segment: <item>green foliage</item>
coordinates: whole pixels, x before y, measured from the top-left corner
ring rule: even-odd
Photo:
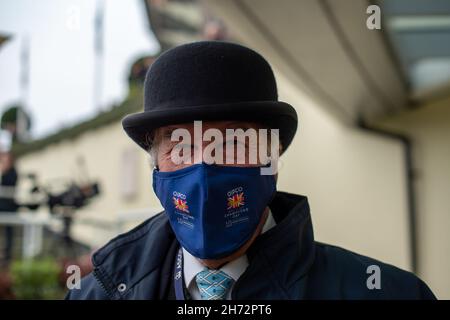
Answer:
[[[15,125],[17,121],[17,114],[20,112],[24,112],[22,107],[18,105],[14,105],[10,107],[6,109],[6,110],[2,115],[0,121],[0,125],[1,129],[7,129],[8,124],[12,124]],[[26,124],[26,128],[29,130],[31,127],[31,122],[30,118],[28,114],[24,113],[25,114]]]
[[[145,79],[147,71],[155,59],[155,57],[151,56],[145,56],[136,60],[132,65],[128,79],[130,87],[131,86],[136,85],[140,85],[144,84]]]
[[[58,282],[59,276],[61,269],[57,262],[53,259],[40,259],[38,260],[27,260],[15,261],[11,267],[11,273],[13,281],[13,290],[17,299],[61,299],[61,289]]]

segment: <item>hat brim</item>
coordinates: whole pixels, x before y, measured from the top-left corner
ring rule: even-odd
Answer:
[[[258,101],[254,102],[245,102],[207,105],[164,109],[131,114],[125,117],[122,121],[122,125],[128,136],[146,151],[151,147],[151,133],[156,129],[164,126],[191,122],[196,120],[209,121],[224,121],[229,120],[244,121],[248,121],[260,123],[272,129],[279,129],[282,153],[286,150],[291,143],[297,129],[298,123],[297,113],[293,107],[285,102],[275,101]]]

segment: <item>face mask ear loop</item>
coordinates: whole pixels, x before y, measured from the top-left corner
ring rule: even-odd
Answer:
[[[273,178],[271,182],[272,182],[272,184],[274,191],[267,205],[268,206],[270,205],[273,200],[276,196],[277,190],[275,177],[276,176],[272,175]]]

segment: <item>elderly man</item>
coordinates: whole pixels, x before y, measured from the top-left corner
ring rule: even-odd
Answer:
[[[224,42],[197,42],[177,47],[162,54],[154,63],[147,74],[145,84],[144,112],[127,116],[123,121],[124,130],[140,146],[151,154],[154,163],[153,188],[165,210],[129,232],[114,239],[93,255],[94,272],[81,280],[81,288],[68,292],[67,299],[192,299],[196,300],[251,299],[434,299],[433,294],[423,282],[411,273],[340,248],[315,242],[307,197],[276,191],[276,159],[289,147],[297,128],[297,115],[293,107],[286,103],[278,101],[276,83],[270,65],[257,53],[240,45]]]

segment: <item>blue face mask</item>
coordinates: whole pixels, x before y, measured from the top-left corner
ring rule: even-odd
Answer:
[[[261,175],[259,167],[233,167],[209,165],[202,163],[171,172],[153,171],[153,188],[168,216],[172,228],[180,244],[195,257],[203,259],[218,259],[232,254],[249,240],[255,231],[262,217],[264,210],[275,194],[276,188],[274,175]]]

